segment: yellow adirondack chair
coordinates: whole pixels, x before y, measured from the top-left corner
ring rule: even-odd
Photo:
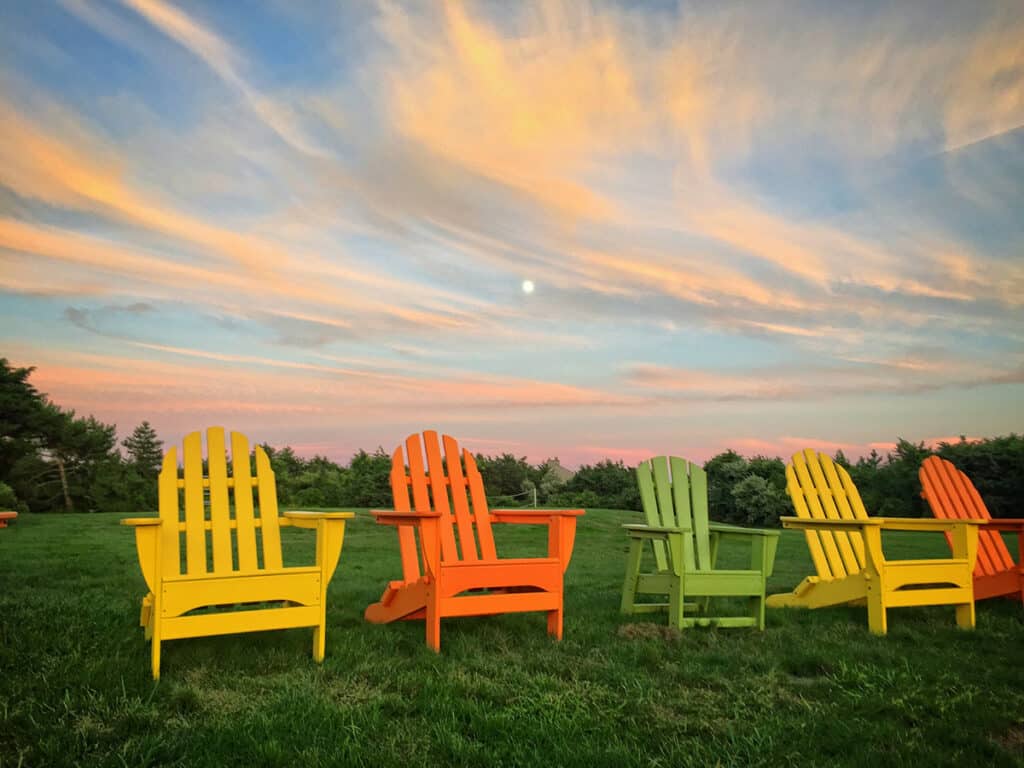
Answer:
[[[150,593],[142,600],[140,623],[151,643],[152,675],[159,679],[161,643],[165,640],[287,628],[314,627],[313,656],[318,663],[324,658],[326,591],[342,549],[345,522],[353,513],[278,512],[274,474],[264,449],[255,448],[256,476],[251,475],[249,440],[239,432],[231,432],[232,474],[228,475],[223,427],[212,427],[207,430],[208,476],[204,477],[201,435],[195,431],[184,438],[184,474],[180,478],[176,447],[167,450],[159,478],[159,517],[123,519],[122,524],[134,527],[140,566]],[[315,566],[283,567],[279,528],[287,525],[317,531]],[[250,607],[261,603],[279,603],[275,606]],[[249,610],[235,610],[241,604],[249,604]],[[202,613],[191,613],[200,608],[213,609]],[[254,506],[254,487],[259,493]]]
[[[957,625],[963,628],[975,627],[974,595],[972,574],[977,553],[979,520],[947,520],[869,517],[848,472],[826,455],[808,449],[795,454],[787,470],[787,489],[798,516],[781,518],[784,527],[804,530],[817,575],[805,578],[792,593],[768,596],[768,606],[816,608],[844,604],[867,605],[870,631],[878,635],[887,633],[887,609],[909,606],[955,605]],[[953,558],[891,561],[884,557],[880,533],[891,530],[948,532],[952,542]]]

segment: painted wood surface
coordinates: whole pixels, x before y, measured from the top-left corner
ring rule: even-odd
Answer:
[[[538,611],[547,613],[547,633],[560,640],[563,634],[564,575],[571,558],[579,510],[489,510],[482,478],[473,455],[467,450],[461,451],[455,438],[432,431],[411,435],[394,451],[390,478],[394,509],[373,511],[378,522],[397,527],[404,576],[388,585],[379,601],[367,607],[364,618],[377,624],[400,620],[424,620],[427,645],[439,653],[441,618]],[[493,532],[494,524],[539,524],[548,526],[548,555],[540,558],[498,558]]]
[[[621,613],[636,614],[667,610],[669,624],[678,628],[693,626],[755,626],[763,630],[765,622],[765,584],[773,566],[779,532],[718,525],[710,523],[707,496],[707,479],[703,468],[682,458],[660,456],[641,462],[636,471],[646,525],[624,524],[630,543],[621,601]],[[716,567],[719,544],[733,541],[744,542],[750,549],[750,569],[729,570]],[[745,598],[748,613],[738,616],[719,616],[712,598]],[[651,551],[653,569],[643,570],[644,551]],[[653,595],[667,598],[659,602],[646,601],[643,597]]]
[[[0,528],[6,528],[9,524],[14,522],[18,518],[18,513],[14,511],[0,511]]]
[[[973,580],[971,574],[976,560],[979,520],[941,520],[869,517],[850,475],[827,455],[808,449],[795,454],[786,469],[787,491],[798,515],[780,518],[784,527],[804,530],[811,558],[817,573],[804,579],[792,593],[770,595],[768,606],[816,608],[844,604],[867,604],[869,630],[879,635],[887,632],[887,609],[909,606],[955,605],[957,625],[964,629],[975,627]],[[883,554],[882,532],[894,530],[948,533],[953,547],[952,557],[942,559],[889,561]]]
[[[255,447],[256,474],[251,471],[249,441],[239,432],[230,433],[232,460],[229,473],[223,427],[207,429],[207,469],[204,475],[202,436],[196,431],[184,437],[181,469],[176,446],[166,451],[159,479],[159,517],[122,519],[121,523],[134,527],[140,567],[149,591],[142,603],[140,622],[151,645],[151,666],[154,679],[159,679],[161,645],[164,640],[298,627],[313,627],[313,657],[321,662],[325,651],[326,591],[340,556],[346,522],[353,513],[278,512],[274,474],[264,449]],[[283,567],[279,528],[288,525],[317,531],[316,564],[308,567]],[[198,615],[188,615],[197,609],[215,609]],[[267,602],[277,606],[255,608]]]
[[[923,497],[928,503],[934,517],[938,519],[982,519],[989,522],[979,533],[978,555],[974,571],[975,599],[1003,597],[1024,601],[1024,519],[1007,519],[993,520],[982,498],[969,477],[950,462],[937,456],[926,458],[919,471]],[[1018,554],[1015,562],[1001,535],[1001,530],[1016,533]]]

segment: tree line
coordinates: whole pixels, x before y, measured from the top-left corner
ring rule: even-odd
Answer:
[[[19,368],[0,357],[0,509],[39,512],[142,512],[157,509],[157,479],[163,455],[163,442],[146,420],[118,444],[115,427],[56,405],[28,381],[34,368]],[[942,442],[933,449],[902,439],[885,455],[874,452],[851,463],[840,451],[834,459],[849,470],[871,515],[919,517],[928,514],[916,475],[922,460],[934,452],[951,461],[971,477],[994,517],[1020,516],[1024,489],[1024,436],[1011,435],[974,441]],[[524,458],[507,452],[498,456],[476,455],[492,507],[538,505],[547,506],[640,510],[640,501],[632,468],[619,461],[606,460],[583,466],[565,481],[557,473],[557,458],[533,465]],[[388,507],[391,503],[389,481],[391,458],[381,447],[371,453],[361,450],[344,466],[319,455],[305,460],[288,447],[265,446],[277,479],[279,503],[287,507]],[[785,489],[785,464],[781,458],[757,456],[748,459],[729,449],[706,462],[711,513],[716,520],[749,525],[777,525],[779,516],[793,513]]]

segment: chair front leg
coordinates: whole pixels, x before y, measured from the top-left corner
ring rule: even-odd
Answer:
[[[971,586],[973,591],[973,573],[976,562],[978,543],[978,526],[961,524],[956,526],[952,532],[952,546],[954,557],[966,560],[965,584]],[[957,626],[963,629],[972,629],[976,626],[975,604],[973,599],[969,602],[956,605],[955,612]]]
[[[563,573],[567,570],[573,551],[577,520],[575,516],[553,516],[548,525],[548,557],[558,559],[562,566]]]
[[[684,582],[685,572],[683,567],[684,559],[684,548],[688,543],[688,538],[679,533],[668,533],[667,547],[670,560],[669,566],[671,574],[669,597],[669,625],[681,630],[683,625],[685,606],[685,586]]]
[[[869,629],[873,634],[883,635],[887,633],[887,620],[885,576],[885,570],[886,566],[881,544],[881,529],[876,526],[866,526],[861,530],[865,543],[866,561],[864,572],[866,583],[866,599],[868,614]]]
[[[766,599],[765,594],[768,568],[769,552],[773,537],[765,536],[752,537],[751,548],[751,570],[756,571],[760,574],[760,594],[752,600],[754,611],[753,617],[757,621],[757,625],[760,630],[765,630],[765,607]]]
[[[627,559],[625,576],[623,584],[620,612],[624,614],[630,614],[634,613],[636,590],[642,556],[643,540],[631,537],[629,553]]]
[[[547,612],[547,633],[558,641],[562,641],[563,631],[564,601],[564,594],[563,583],[559,583],[557,591],[558,601],[558,607]]]
[[[345,520],[321,518],[316,522],[316,563],[320,570],[319,621],[318,626],[314,628],[312,655],[318,664],[324,660],[326,643],[326,611],[328,587],[338,564],[344,540]]]
[[[153,680],[159,680],[160,676],[162,631],[161,620],[161,599],[160,592],[155,592],[151,608],[152,612],[147,630],[151,645],[151,667]],[[158,589],[161,586],[158,579]]]

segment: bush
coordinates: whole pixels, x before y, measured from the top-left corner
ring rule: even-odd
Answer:
[[[572,494],[572,501],[570,506],[576,508],[597,508],[602,506],[602,501],[596,492],[589,490],[586,490]]]
[[[734,486],[731,491],[737,513],[743,519],[736,521],[756,526],[777,526],[779,517],[789,511],[788,495],[777,487],[758,475],[750,474]]]
[[[488,504],[491,509],[498,509],[519,508],[525,506],[523,502],[523,497],[518,498],[507,495],[500,495],[488,499]]]
[[[624,465],[622,461],[605,460],[593,465],[583,465],[564,487],[564,490],[557,495],[558,499],[566,500],[573,506],[611,508],[640,510],[640,502],[634,469]]]
[[[25,506],[17,498],[12,488],[5,483],[0,482],[0,510],[17,511],[21,512],[25,511]]]

